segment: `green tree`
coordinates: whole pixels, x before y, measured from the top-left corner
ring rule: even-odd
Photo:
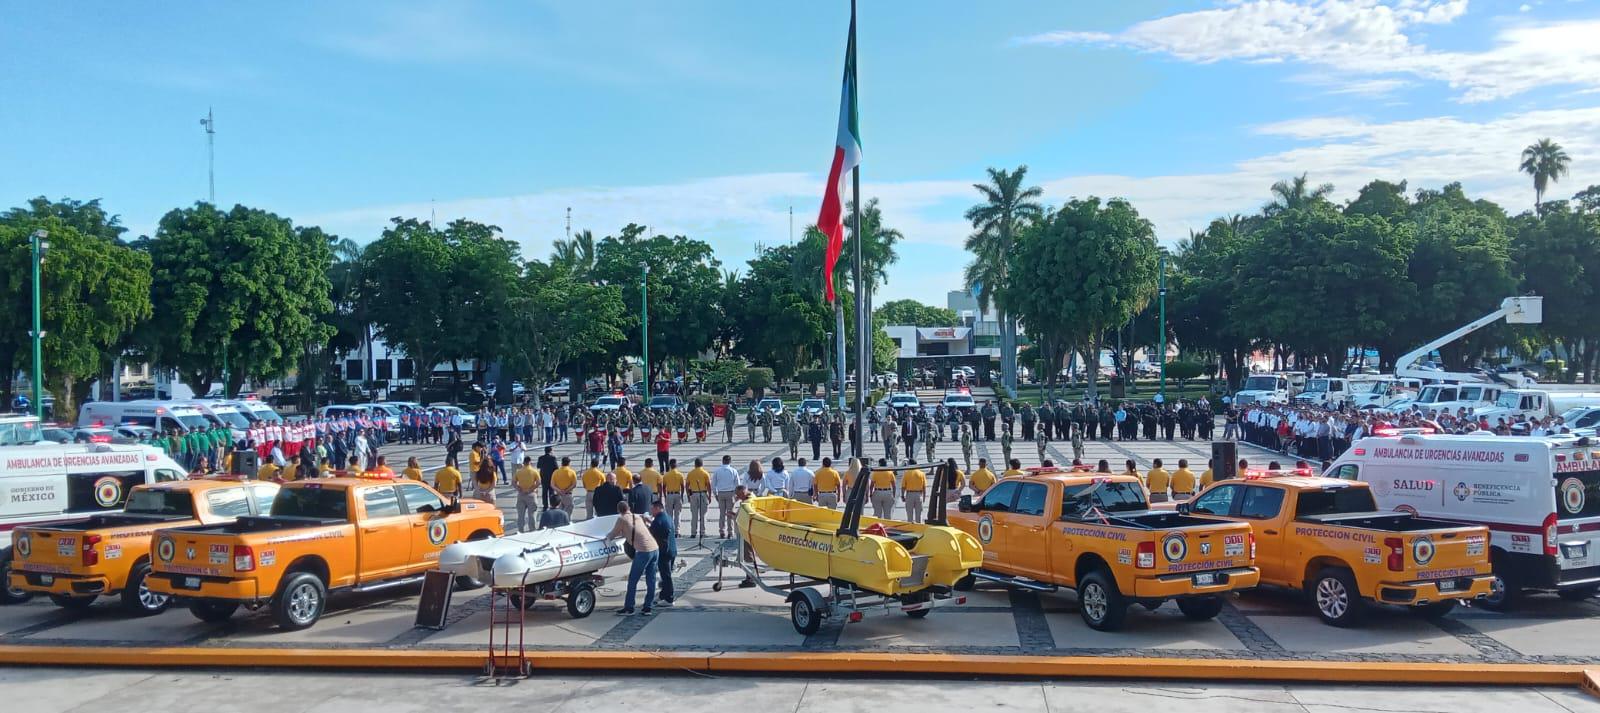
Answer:
[[[832,311],[825,303],[814,272],[796,270],[795,266],[799,256],[811,248],[806,242],[769,249],[750,260],[738,287],[737,296],[728,306],[730,318],[736,329],[735,353],[757,364],[770,367],[778,379],[786,379],[802,367],[821,360],[830,347],[826,335],[834,325]]]
[[[1525,148],[1521,155],[1520,171],[1529,175],[1533,180],[1536,193],[1535,209],[1541,208],[1542,198],[1551,181],[1558,181],[1569,172],[1570,157],[1560,145],[1548,138],[1543,138]]]
[[[591,280],[596,261],[595,240],[590,230],[582,230],[567,239],[559,239],[554,242],[551,264],[563,268],[579,280]]]
[[[204,394],[228,365],[224,394],[235,394],[246,378],[271,379],[284,375],[300,362],[306,343],[324,343],[333,330],[321,320],[332,311],[328,270],[332,260],[328,237],[319,230],[299,230],[287,219],[269,212],[237,205],[225,213],[204,202],[193,207],[171,211],[161,218],[155,237],[140,240],[138,246],[150,255],[152,276],[151,302],[155,317],[142,329],[140,338],[156,366],[177,369],[182,380],[198,394]]]
[[[765,390],[774,384],[774,374],[772,369],[763,367],[753,367],[745,370],[744,379],[747,388],[751,389],[757,398],[763,396]]]
[[[733,389],[743,384],[748,364],[740,360],[726,359],[694,360],[690,366],[690,375],[700,380],[703,389],[707,392],[720,392],[725,396]]]
[[[964,247],[975,256],[964,272],[965,287],[975,292],[981,309],[987,311],[991,304],[996,305],[1001,326],[1001,356],[1002,380],[1008,388],[1016,389],[1017,320],[1007,314],[1014,309],[1004,301],[1004,295],[1014,292],[1010,275],[1011,257],[1020,230],[1043,215],[1043,207],[1037,200],[1043,193],[1038,186],[1023,187],[1028,166],[1022,165],[1013,171],[988,168],[989,183],[974,184],[984,201],[966,210],[965,216],[975,230],[966,240]]]
[[[645,227],[629,224],[618,235],[605,237],[596,246],[595,278],[599,283],[618,286],[629,316],[625,331],[626,339],[613,345],[608,355],[614,364],[618,359],[639,355],[641,348],[640,321],[642,264],[649,264],[648,283],[651,375],[660,374],[667,358],[677,358],[685,364],[712,345],[722,319],[716,300],[723,287],[721,265],[707,243],[682,236],[645,236]]]
[[[1356,199],[1350,202],[1344,209],[1346,215],[1380,216],[1392,221],[1403,220],[1407,215],[1411,206],[1406,194],[1407,182],[1403,180],[1397,183],[1380,180],[1374,180],[1361,188]]]
[[[1250,329],[1237,309],[1242,278],[1242,260],[1256,247],[1247,227],[1252,222],[1241,215],[1215,219],[1207,228],[1180,242],[1174,257],[1175,269],[1169,280],[1168,315],[1170,328],[1185,353],[1197,351],[1214,354],[1223,362],[1230,388],[1236,389],[1245,372],[1244,362],[1251,350],[1253,340],[1262,335]]]
[[[507,369],[535,383],[541,383],[571,359],[587,354],[602,353],[611,345],[626,338],[621,327],[626,324],[626,315],[619,287],[611,285],[593,285],[576,278],[565,266],[557,267],[533,261],[526,265],[501,316],[496,320],[503,329],[502,356]],[[540,393],[536,388],[533,392],[536,405]]]
[[[1520,271],[1523,293],[1543,296],[1543,321],[1538,330],[1560,344],[1567,351],[1565,381],[1573,382],[1578,371],[1583,371],[1588,382],[1592,383],[1596,365],[1600,362],[1600,330],[1586,312],[1600,294],[1600,217],[1588,213],[1571,211],[1565,202],[1555,201],[1545,205],[1540,215],[1524,214],[1514,219],[1511,251],[1514,263]]]
[[[1303,209],[1314,203],[1326,200],[1333,190],[1333,184],[1325,183],[1314,186],[1310,184],[1306,172],[1298,176],[1275,182],[1270,188],[1274,200],[1263,209],[1266,215],[1273,215],[1289,210]]]
[[[874,316],[881,318],[889,325],[912,325],[920,327],[953,327],[958,325],[959,319],[954,310],[927,305],[911,299],[901,299],[887,302],[874,310]]]
[[[41,267],[42,358],[45,387],[57,396],[57,413],[72,414],[87,395],[92,380],[106,373],[110,358],[121,352],[136,324],[150,316],[150,258],[117,240],[123,230],[114,216],[107,216],[96,201],[80,202],[65,199],[58,203],[37,197],[25,208],[13,209],[0,216],[0,293],[13,308],[0,317],[0,368],[10,375],[20,366],[31,372],[32,232],[46,230],[49,247]],[[5,379],[5,396],[9,402],[11,379]]]
[[[1396,358],[1395,348],[1407,350],[1448,332],[1497,308],[1502,298],[1516,293],[1517,285],[1510,260],[1510,239],[1502,216],[1484,212],[1463,196],[1461,200],[1429,200],[1420,204],[1409,222],[1415,233],[1415,242],[1405,260],[1407,280],[1416,288],[1415,298],[1400,304],[1402,319],[1393,320],[1393,339],[1364,342],[1380,345],[1380,357]],[[1470,365],[1474,357],[1503,342],[1508,332],[1502,327],[1487,328],[1439,349],[1448,368],[1456,372]],[[1446,188],[1449,193],[1460,192],[1459,184]]]
[[[1127,202],[1116,198],[1102,205],[1098,197],[1070,201],[1022,232],[1011,255],[1008,273],[1014,282],[1001,295],[1033,332],[1057,343],[1059,349],[1070,343],[1081,344],[1091,360],[1097,360],[1106,333],[1141,311],[1156,293],[1158,251],[1152,226]],[[1092,362],[1088,369],[1088,394],[1095,395],[1098,370]]]

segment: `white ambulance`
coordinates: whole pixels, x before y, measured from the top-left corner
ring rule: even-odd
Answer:
[[[10,447],[0,450],[0,605],[25,601],[29,594],[8,587],[14,529],[19,526],[55,524],[83,520],[93,515],[121,510],[129,492],[136,484],[185,479],[186,471],[159,449],[148,446],[98,443],[72,445],[52,444]]]
[[[1404,429],[1360,439],[1329,467],[1327,475],[1368,482],[1381,508],[1411,512],[1421,516],[1484,525],[1491,529],[1491,557],[1498,580],[1496,592],[1483,603],[1491,608],[1506,609],[1526,590],[1553,590],[1566,599],[1586,599],[1600,592],[1600,439],[1570,435],[1541,437],[1434,434],[1425,429]]]

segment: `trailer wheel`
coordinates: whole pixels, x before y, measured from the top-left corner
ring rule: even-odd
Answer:
[[[594,586],[589,583],[583,583],[575,586],[567,598],[567,609],[571,618],[578,619],[588,617],[593,611],[596,605],[596,594]]]
[[[790,599],[791,609],[791,621],[796,631],[802,635],[808,636],[817,632],[820,628],[822,618],[820,610],[817,604],[820,599],[816,593],[810,590],[804,590],[793,594]]]

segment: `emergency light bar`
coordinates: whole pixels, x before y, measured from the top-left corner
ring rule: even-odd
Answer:
[[[1241,478],[1244,480],[1255,480],[1279,477],[1300,476],[1309,476],[1313,475],[1310,467],[1289,470],[1277,469],[1279,470],[1251,469],[1246,471]]]
[[[1419,435],[1426,435],[1435,433],[1434,428],[1428,427],[1412,427],[1408,428],[1386,427],[1378,427],[1373,430],[1373,435],[1378,436]]]

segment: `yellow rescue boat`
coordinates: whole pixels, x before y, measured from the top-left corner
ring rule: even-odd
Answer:
[[[856,513],[811,505],[780,496],[753,497],[741,504],[736,521],[739,537],[752,548],[757,558],[774,569],[822,581],[847,583],[868,592],[897,597],[933,587],[948,589],[982,563],[982,547],[974,537],[954,527],[877,519]],[[851,527],[844,526],[853,513]]]

